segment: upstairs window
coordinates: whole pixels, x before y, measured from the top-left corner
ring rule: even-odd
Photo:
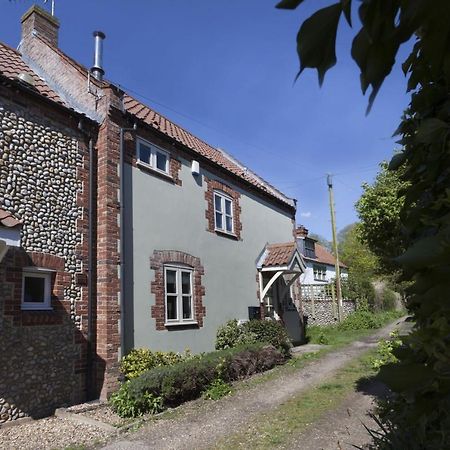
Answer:
[[[220,192],[214,191],[214,208],[215,230],[221,231],[232,234],[234,233],[233,218],[233,199],[224,194]]]
[[[51,273],[42,271],[23,271],[22,288],[22,303],[21,308],[24,310],[47,310],[51,309]]]
[[[194,321],[192,286],[192,270],[184,267],[169,266],[165,266],[165,296],[166,324],[172,324],[190,322]]]
[[[320,281],[326,281],[326,266],[318,265],[313,265],[314,279]]]
[[[141,139],[137,139],[137,159],[141,164],[159,172],[169,175],[169,154],[165,151]]]
[[[304,243],[305,247],[305,251],[304,256],[310,258],[316,258],[315,249],[315,244],[314,240],[306,238],[305,237]]]

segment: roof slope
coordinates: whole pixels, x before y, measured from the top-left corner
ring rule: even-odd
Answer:
[[[22,225],[22,222],[14,217],[11,213],[0,208],[0,226],[2,226],[6,228],[13,228]]]
[[[5,44],[0,42],[0,74],[11,80],[17,81],[17,76],[21,73],[29,74],[33,78],[35,83],[34,86],[37,92],[51,100],[62,105],[66,106],[60,96],[49,87],[46,82],[37,76],[28,65],[23,62],[20,53]],[[31,84],[29,87],[32,88]]]
[[[293,207],[294,207],[294,201],[283,194],[264,180],[258,176],[222,150],[213,147],[203,141],[173,122],[127,94],[125,94],[123,102],[126,111],[145,123],[161,132],[221,167],[241,178],[262,191]]]
[[[294,253],[297,247],[295,242],[290,242],[286,243],[273,244],[267,245],[266,249],[267,253],[262,264],[262,267],[271,267],[284,266],[288,265],[291,261]]]
[[[333,254],[328,251],[325,247],[315,242],[315,250],[316,258],[312,258],[304,256],[304,259],[324,264],[326,264],[334,266],[336,261],[336,260]],[[339,265],[340,267],[347,268],[347,267],[344,263],[340,262]]]

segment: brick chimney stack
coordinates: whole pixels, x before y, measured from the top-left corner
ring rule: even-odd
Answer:
[[[306,229],[302,224],[295,229],[295,239],[304,238],[308,236],[308,229]]]
[[[22,17],[21,21],[22,23],[22,41],[30,37],[34,34],[37,34],[49,42],[53,47],[58,47],[58,41],[59,21],[45,10],[35,5],[33,5]]]

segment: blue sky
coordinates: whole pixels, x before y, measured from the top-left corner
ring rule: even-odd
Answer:
[[[374,178],[380,161],[390,158],[396,145],[391,137],[408,102],[405,79],[399,66],[408,53],[408,45],[401,49],[397,66],[380,91],[371,113],[366,117],[367,98],[362,96],[359,83],[359,70],[348,54],[353,32],[342,19],[337,44],[338,64],[327,74],[323,87],[319,88],[315,71],[305,71],[297,82],[293,83],[298,67],[295,39],[301,19],[308,17],[314,9],[331,2],[318,0],[308,0],[296,11],[275,10],[275,0],[56,0],[56,15],[60,21],[60,49],[87,66],[92,65],[92,31],[100,30],[106,33],[104,64],[107,78],[125,87],[143,101],[211,144],[226,150],[288,195],[298,200],[297,222],[305,225],[312,232],[331,237],[328,197],[325,174],[334,173],[335,198],[338,229],[356,220],[354,204],[361,194],[361,184]],[[12,1],[3,0],[0,9],[0,40],[16,48],[20,39],[20,17],[34,2],[43,6],[43,1],[20,0]]]

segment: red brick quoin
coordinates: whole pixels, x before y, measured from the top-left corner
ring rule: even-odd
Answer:
[[[201,278],[204,274],[204,270],[199,258],[180,251],[167,250],[155,250],[150,260],[150,268],[155,271],[155,278],[151,285],[151,291],[155,296],[155,303],[151,308],[151,317],[156,319],[156,330],[165,330],[172,327],[165,327],[165,306],[164,265],[169,263],[186,265],[193,269],[193,294],[194,318],[199,328],[203,326],[203,318],[205,317],[206,311],[202,298],[205,294],[205,289],[201,282]]]
[[[214,203],[214,191],[221,191],[229,196],[233,199],[233,223],[234,235],[227,235],[240,240],[241,238],[242,224],[240,218],[241,208],[239,204],[240,194],[227,185],[219,181],[210,179],[205,176],[205,181],[207,185],[207,189],[205,193],[205,198],[207,202],[207,208],[205,214],[208,224],[207,231],[214,233],[218,233],[225,236],[228,234],[215,230]]]

